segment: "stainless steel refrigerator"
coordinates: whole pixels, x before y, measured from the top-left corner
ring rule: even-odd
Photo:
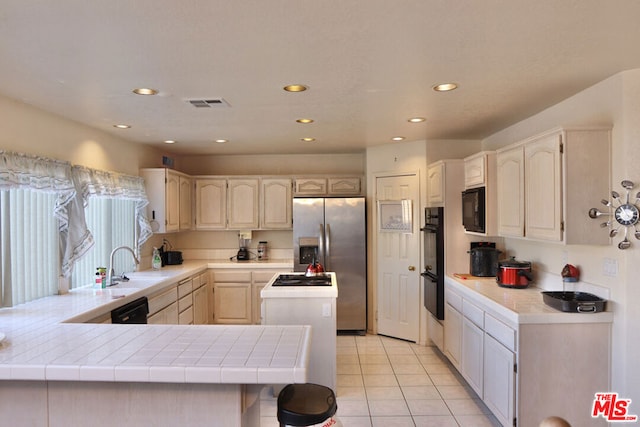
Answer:
[[[294,271],[305,271],[307,266],[315,260],[322,264],[325,270],[335,272],[338,285],[337,312],[337,330],[360,332],[366,331],[367,266],[365,197],[339,198],[294,198],[293,207]]]

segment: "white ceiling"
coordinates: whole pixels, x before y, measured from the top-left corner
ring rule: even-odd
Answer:
[[[640,1],[634,0],[107,0],[0,0],[0,93],[135,142],[151,144],[177,154],[314,153],[359,152],[369,146],[392,144],[392,136],[404,136],[407,141],[430,139],[480,139],[525,118],[620,71],[640,67]],[[196,109],[184,100],[223,97],[230,108]],[[450,93],[436,93],[431,86],[447,81],[459,82],[460,88]],[[281,88],[288,83],[304,83],[310,89],[302,93],[287,93]],[[131,93],[135,87],[153,87],[161,92],[156,96],[141,96]],[[413,115],[427,118],[423,124],[407,123]],[[294,121],[304,116],[316,121],[306,126]],[[128,130],[113,129],[115,123],[131,124]],[[317,138],[312,144],[299,141],[306,136]],[[162,143],[166,138],[179,141],[170,147]],[[212,143],[217,137],[230,140],[225,144]]]

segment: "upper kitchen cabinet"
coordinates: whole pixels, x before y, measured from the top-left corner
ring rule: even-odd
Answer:
[[[199,230],[214,230],[225,229],[227,224],[227,182],[225,178],[199,178],[195,178],[195,228]]]
[[[260,228],[267,229],[292,229],[292,183],[291,179],[285,178],[261,178],[260,207]]]
[[[497,176],[496,153],[492,151],[484,151],[464,158],[464,185],[466,190],[468,189],[484,187],[485,226],[484,233],[465,231],[469,234],[488,236],[496,236],[498,232],[497,197]]]
[[[191,193],[189,177],[179,172],[164,168],[148,168],[140,170],[140,175],[145,179],[145,187],[149,201],[147,208],[147,214],[152,224],[154,231],[160,233],[174,232],[191,228]],[[186,188],[182,185],[186,182]],[[183,187],[185,192],[181,194]]]
[[[361,177],[347,176],[349,177],[296,177],[294,181],[295,191],[295,196],[357,196],[362,194]]]
[[[427,167],[427,188],[429,205],[433,207],[443,205],[445,198],[445,182],[444,178],[446,165],[444,161],[438,161],[438,162],[431,164]]]
[[[610,188],[610,129],[590,128],[586,129],[555,129],[498,151],[498,189],[499,231],[501,235],[522,237],[538,240],[561,242],[568,244],[583,244],[600,245],[610,243],[607,233],[594,233],[594,224],[587,214],[597,194],[606,195]]]
[[[499,236],[516,237],[524,237],[524,151],[522,146],[516,146],[507,149],[501,150],[497,153],[496,163],[497,173],[497,192],[498,196],[497,200],[498,232]]]
[[[229,229],[255,229],[259,228],[259,178],[230,178],[227,180],[228,188],[228,223],[227,225]]]

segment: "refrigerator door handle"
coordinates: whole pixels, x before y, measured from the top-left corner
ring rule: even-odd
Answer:
[[[325,267],[326,271],[331,271],[330,261],[331,257],[331,234],[330,225],[328,222],[326,225],[326,230],[325,237],[326,235],[325,254]]]
[[[323,223],[319,224],[320,228],[319,250],[318,257],[321,259],[317,260],[317,261],[323,264],[325,263],[324,256],[325,258],[325,227]]]

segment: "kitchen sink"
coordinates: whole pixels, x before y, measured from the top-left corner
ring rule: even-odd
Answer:
[[[145,277],[147,278],[131,278],[127,281],[119,281],[114,285],[106,287],[108,289],[143,289],[151,286],[159,282],[157,278]]]
[[[544,303],[558,310],[565,312],[592,313],[604,311],[606,308],[606,300],[592,294],[584,292],[564,291],[542,291]]]

